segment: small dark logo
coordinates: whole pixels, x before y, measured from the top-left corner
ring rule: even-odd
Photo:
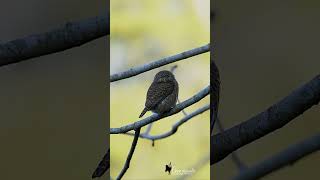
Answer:
[[[172,166],[170,161],[169,165],[165,165],[165,172],[168,172],[169,176],[171,174]]]

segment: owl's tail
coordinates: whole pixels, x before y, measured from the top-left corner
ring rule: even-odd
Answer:
[[[140,118],[149,110],[145,107],[141,113],[139,117]]]

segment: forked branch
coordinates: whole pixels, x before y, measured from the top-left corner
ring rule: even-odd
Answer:
[[[144,126],[151,123],[159,120],[165,117],[170,116],[179,112],[185,108],[192,105],[199,101],[205,97],[209,94],[210,88],[208,85],[207,87],[202,90],[192,97],[187,100],[186,100],[181,103],[176,105],[172,110],[167,113],[159,115],[160,114],[154,114],[148,117],[143,119],[144,120],[137,121],[131,124],[126,125],[118,128],[110,128],[110,134],[114,134],[125,133],[131,130],[132,130],[143,127]]]
[[[314,105],[318,104],[320,100],[320,75],[318,75],[307,83],[293,91],[292,93],[277,103],[273,105],[263,112],[262,112],[248,120],[223,132],[222,132],[211,137],[211,149],[214,149],[211,152],[211,157],[210,163],[211,165],[217,163],[236,150],[278,129],[290,122],[295,118],[303,113]]]
[[[194,117],[201,114],[206,111],[210,109],[210,105],[209,104],[200,108],[189,114],[188,114],[178,121],[172,126],[171,130],[167,131],[167,132],[157,135],[151,135],[148,133],[143,133],[138,137],[146,139],[153,141],[163,139],[168,137],[176,133],[179,127]],[[129,132],[125,133],[129,135],[134,135],[133,133]]]

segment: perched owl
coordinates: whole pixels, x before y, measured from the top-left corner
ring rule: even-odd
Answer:
[[[161,71],[156,74],[152,83],[148,90],[146,98],[145,107],[139,117],[141,118],[147,111],[151,111],[158,114],[161,114],[170,110],[174,107],[177,101],[178,97],[178,92],[179,90],[178,83],[175,78],[173,74],[169,71],[163,70],[165,71]]]

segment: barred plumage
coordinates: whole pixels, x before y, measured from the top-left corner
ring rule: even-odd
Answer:
[[[175,78],[173,74],[169,71],[161,71],[156,74],[152,83],[148,90],[146,98],[145,107],[139,117],[141,117],[148,111],[152,111],[156,113],[161,114],[171,110],[175,105],[177,101],[178,93],[179,89],[178,87],[178,83]]]

